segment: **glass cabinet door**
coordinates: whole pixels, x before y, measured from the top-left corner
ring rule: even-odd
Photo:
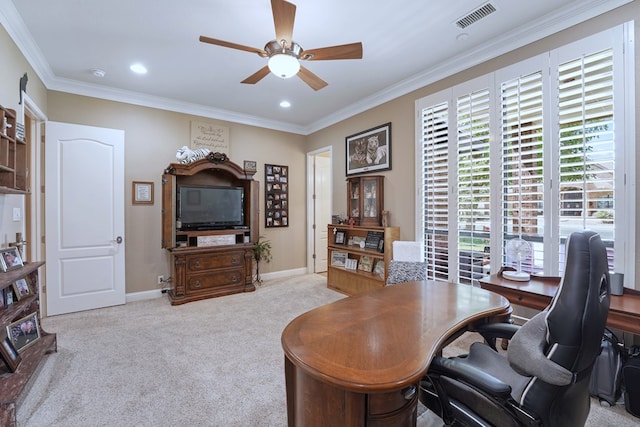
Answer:
[[[372,219],[377,219],[379,215],[378,206],[378,178],[373,178],[371,179],[363,178],[363,209],[362,216],[364,221],[368,222]]]
[[[349,212],[348,214],[350,218],[354,218],[355,220],[359,220],[360,216],[360,195],[359,180],[352,180],[354,181],[349,181],[348,190],[349,191],[348,196],[349,204],[348,208]]]

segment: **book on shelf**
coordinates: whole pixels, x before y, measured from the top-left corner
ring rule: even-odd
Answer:
[[[357,269],[367,272],[371,272],[373,268],[373,260],[368,256],[362,256],[361,255],[359,264]]]
[[[381,278],[385,278],[385,265],[383,260],[377,260],[375,263],[375,266],[372,272]]]

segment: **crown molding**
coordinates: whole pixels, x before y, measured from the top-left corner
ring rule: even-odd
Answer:
[[[505,34],[501,40],[488,43],[480,48],[476,48],[384,89],[307,125],[302,126],[279,121],[268,120],[260,117],[159,97],[61,78],[55,76],[40,50],[26,29],[24,22],[10,0],[0,0],[0,22],[36,73],[47,89],[119,102],[194,115],[297,134],[308,135],[428,85],[459,72],[590,19],[628,3],[634,0],[578,0],[531,24]]]

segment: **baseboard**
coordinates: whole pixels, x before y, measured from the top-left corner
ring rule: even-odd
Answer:
[[[263,281],[268,280],[283,278],[298,275],[307,274],[307,267],[300,268],[280,271],[261,274],[259,275]]]
[[[135,292],[126,294],[126,303],[147,300],[163,297],[162,289],[154,289],[154,290]],[[268,280],[284,278],[297,275],[307,274],[307,267],[293,269],[261,274],[261,280]]]
[[[155,289],[153,290],[129,293],[126,294],[126,303],[140,301],[153,299],[162,297],[163,295],[160,289]]]

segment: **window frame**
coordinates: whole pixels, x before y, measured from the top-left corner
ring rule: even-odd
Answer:
[[[546,230],[558,230],[559,212],[559,192],[559,159],[555,153],[558,146],[558,122],[551,119],[558,109],[550,101],[558,97],[557,73],[558,65],[584,54],[591,54],[603,49],[612,49],[614,65],[614,113],[616,178],[615,185],[615,202],[616,216],[615,231],[616,253],[614,270],[635,278],[635,184],[635,119],[633,50],[632,46],[633,22],[629,22],[519,62],[420,99],[416,100],[416,189],[420,201],[424,200],[423,180],[425,176],[423,153],[423,127],[422,110],[444,102],[448,102],[449,128],[449,171],[457,166],[457,120],[455,107],[458,94],[467,94],[484,86],[489,89],[491,101],[490,134],[490,192],[491,226],[490,244],[491,274],[497,273],[502,264],[503,256],[502,205],[502,134],[500,112],[500,83],[531,72],[541,71],[543,76],[543,140],[554,142],[543,147],[544,214],[545,228],[543,249],[545,253],[543,269],[545,275],[559,275],[559,253],[560,241],[558,233]],[[449,211],[449,228],[448,249],[450,254],[458,254],[456,208]],[[423,202],[416,203],[416,240],[424,241],[425,234]],[[449,184],[450,194],[450,206],[458,200],[457,188],[458,174],[450,174]],[[456,268],[451,268],[453,258],[449,256],[449,281],[454,281],[459,274]]]

